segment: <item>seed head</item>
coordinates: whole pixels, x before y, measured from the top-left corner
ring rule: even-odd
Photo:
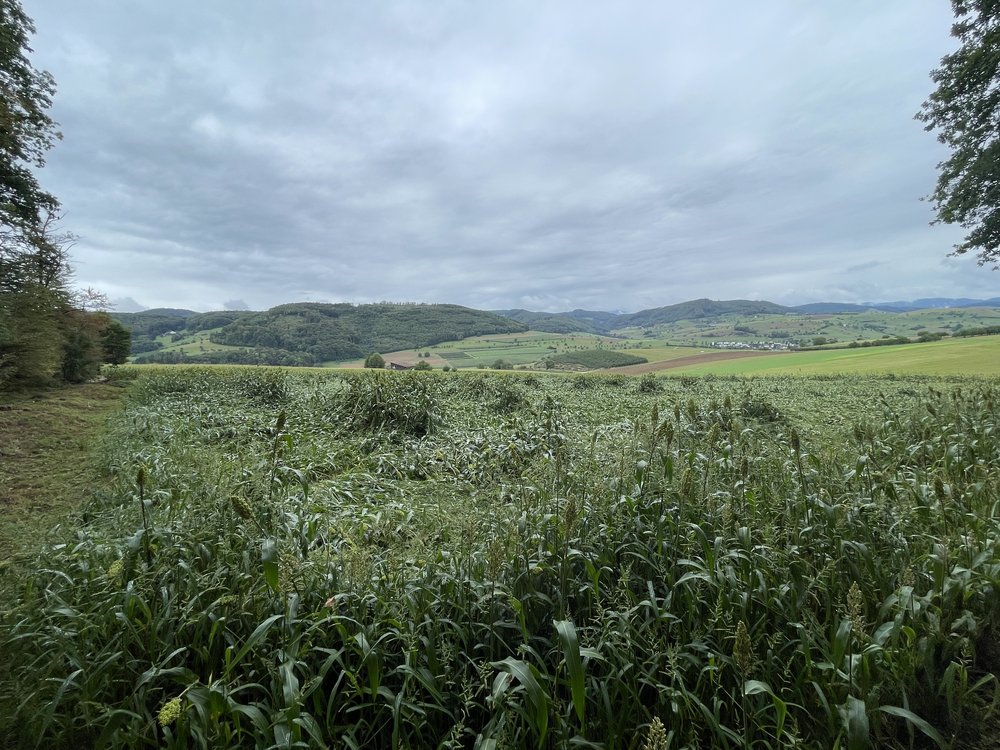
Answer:
[[[846,600],[846,617],[851,621],[854,628],[857,633],[861,633],[864,629],[864,613],[865,603],[864,596],[856,581],[852,585],[848,592]]]
[[[649,727],[646,739],[641,750],[667,750],[668,746],[668,742],[667,733],[663,724],[659,717],[654,717]]]
[[[749,673],[753,666],[753,660],[752,645],[746,624],[742,620],[737,624],[732,655],[734,662],[742,674],[745,675]]]
[[[116,585],[120,586],[123,580],[124,566],[124,561],[120,558],[112,562],[109,566],[106,572],[107,578]]]
[[[180,717],[182,710],[182,701],[180,697],[175,697],[165,703],[161,708],[158,714],[158,722],[161,727],[166,727],[172,724]]]
[[[233,509],[242,519],[247,520],[251,519],[253,515],[252,509],[247,501],[244,497],[237,495],[232,495],[230,499],[230,503]]]

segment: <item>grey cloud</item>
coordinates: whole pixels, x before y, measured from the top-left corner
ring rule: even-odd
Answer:
[[[75,253],[80,282],[157,305],[218,308],[237,295],[254,309],[298,299],[407,299],[502,307],[639,309],[693,298],[759,295],[793,303],[829,298],[849,301],[880,291],[889,297],[961,295],[996,287],[996,278],[969,259],[941,259],[961,234],[950,228],[928,228],[928,206],[916,200],[931,188],[941,148],[911,118],[931,88],[927,72],[950,47],[947,7],[899,0],[874,5],[857,0],[820,7],[780,0],[741,6],[719,0],[688,6],[640,3],[357,3],[296,0],[279,6],[262,0],[176,3],[48,0],[26,7],[37,23],[36,59],[59,83],[55,112],[65,133],[41,179],[64,202],[67,226],[83,237]]]

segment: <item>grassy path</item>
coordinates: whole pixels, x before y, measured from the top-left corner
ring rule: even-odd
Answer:
[[[50,528],[83,502],[99,481],[92,450],[95,435],[99,433],[108,415],[117,407],[125,393],[124,389],[104,384],[86,384],[28,395],[6,396],[0,404],[0,566],[6,566],[21,553],[27,553],[36,548]]]

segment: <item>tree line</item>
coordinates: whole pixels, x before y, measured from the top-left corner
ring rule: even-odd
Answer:
[[[35,69],[28,58],[30,37],[35,27],[17,0],[0,0],[0,390],[65,382],[79,382],[94,376],[103,362],[124,362],[129,352],[129,332],[100,309],[107,304],[102,296],[92,291],[74,292],[70,285],[72,271],[67,258],[74,236],[59,229],[59,201],[40,187],[34,171],[43,166],[45,154],[62,136],[48,113],[56,87],[51,74]]]

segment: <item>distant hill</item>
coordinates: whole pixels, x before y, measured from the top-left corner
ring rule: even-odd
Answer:
[[[647,327],[672,323],[677,321],[717,317],[730,314],[743,315],[779,314],[793,312],[793,309],[765,301],[735,300],[723,301],[715,301],[707,299],[699,299],[673,305],[641,311],[630,315],[619,316],[614,328],[637,327]]]
[[[134,336],[159,336],[171,330],[185,327],[188,319],[197,315],[193,310],[164,309],[154,309],[133,313],[113,312],[109,313],[111,317],[119,322],[131,331]]]
[[[595,331],[602,332],[607,332],[617,327],[618,320],[622,317],[622,313],[617,313],[597,311],[592,311],[577,309],[563,314],[588,325],[592,326]]]
[[[114,313],[113,317],[133,332],[133,354],[144,354],[149,361],[173,361],[177,358],[163,357],[156,352],[164,346],[157,338],[169,334],[175,339],[210,330],[209,340],[213,343],[249,350],[240,356],[232,352],[209,352],[187,355],[186,361],[222,362],[241,361],[278,364],[319,362],[362,357],[374,351],[389,351],[430,346],[440,342],[490,334],[520,332],[528,329],[527,325],[495,314],[454,305],[404,304],[379,304],[371,305],[299,303],[282,305],[263,312],[241,311],[224,311],[201,313],[185,310],[150,310],[139,313]]]
[[[534,330],[555,333],[567,333],[582,332],[600,334],[607,334],[614,330],[631,327],[650,327],[685,320],[709,318],[730,314],[746,315],[763,314],[778,314],[795,311],[793,308],[784,307],[770,302],[741,300],[719,301],[699,299],[673,305],[645,310],[635,313],[613,313],[578,309],[570,312],[556,313],[543,313],[517,309],[493,311],[498,314],[524,323]]]
[[[604,334],[630,327],[648,328],[689,320],[705,320],[730,315],[750,316],[757,315],[828,315],[870,312],[874,310],[898,313],[927,309],[982,307],[1000,307],[1000,297],[983,300],[943,298],[932,298],[903,302],[861,304],[822,302],[793,306],[785,306],[766,301],[742,300],[725,300],[719,301],[704,298],[667,306],[648,309],[629,314],[576,310],[558,313],[537,313],[525,310],[498,311],[526,323],[536,330],[559,333],[580,331]],[[572,319],[587,327],[582,329],[570,329],[565,319]],[[535,327],[553,320],[552,327]]]
[[[584,319],[573,318],[572,314],[560,313],[547,313],[533,312],[521,309],[490,311],[497,315],[525,324],[531,330],[553,333],[602,333],[606,330]]]
[[[877,308],[870,306],[848,303],[827,303],[821,302],[801,305],[790,308],[795,311],[806,314],[833,314],[857,312],[864,312]]]
[[[828,342],[863,341],[934,332],[955,333],[962,329],[996,326],[1000,299],[931,298],[913,301],[876,304],[814,303],[790,307],[766,301],[701,299],[630,313],[577,310],[553,313],[519,309],[482,311],[456,305],[379,303],[369,305],[310,303],[284,304],[266,311],[222,311],[203,313],[182,309],[161,308],[135,313],[111,313],[133,333],[133,354],[145,354],[148,359],[218,362],[313,363],[359,358],[375,351],[384,352],[423,348],[473,336],[521,332],[529,329],[558,334],[615,334],[627,329],[642,329],[643,336],[658,336],[676,342],[715,346],[735,341],[767,342],[780,341],[806,346],[821,340]],[[183,356],[172,351],[184,347]],[[166,344],[172,348],[159,352]]]
[[[161,316],[187,318],[199,314],[194,311],[185,309],[165,308],[154,308],[145,310],[139,313],[133,314],[148,316]]]
[[[357,358],[372,353],[426,347],[442,342],[482,335],[528,331],[527,325],[491,313],[453,305],[413,304],[371,304],[365,305],[306,303],[282,305],[260,313],[244,313],[212,334],[210,338],[213,343],[241,347],[261,347],[309,354],[317,362]]]
[[[879,303],[869,306],[876,309],[892,312],[904,312],[925,309],[935,309],[977,307],[1000,307],[1000,296],[984,300],[964,298],[924,298],[911,301],[900,301]]]

